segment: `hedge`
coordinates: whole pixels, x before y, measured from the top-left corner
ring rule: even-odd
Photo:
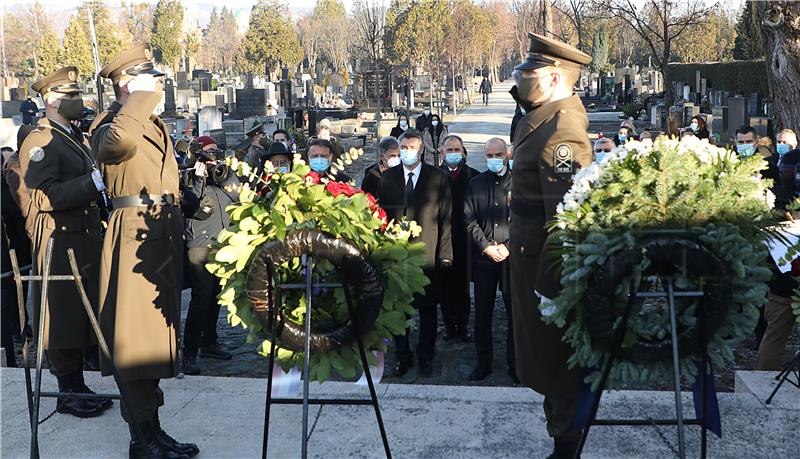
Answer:
[[[670,74],[672,81],[679,81],[694,87],[696,79],[696,71],[700,70],[701,78],[707,78],[707,89],[723,90],[744,95],[748,95],[752,93],[758,93],[765,97],[769,96],[769,90],[767,80],[767,70],[764,58],[756,60],[704,63],[674,63],[668,64]]]

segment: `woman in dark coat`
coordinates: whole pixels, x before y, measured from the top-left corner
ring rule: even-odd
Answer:
[[[704,118],[696,114],[691,120],[689,127],[699,139],[708,139],[710,135],[709,130],[708,132],[707,124]]]
[[[409,119],[407,115],[401,115],[398,119],[397,125],[392,129],[390,135],[393,137],[398,138],[408,129],[410,125],[409,123]]]

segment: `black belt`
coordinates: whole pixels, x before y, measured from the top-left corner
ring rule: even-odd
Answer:
[[[129,207],[140,207],[163,206],[177,206],[177,201],[174,194],[159,195],[153,194],[142,194],[144,195],[139,195],[119,197],[112,198],[111,200],[113,208],[117,209]]]

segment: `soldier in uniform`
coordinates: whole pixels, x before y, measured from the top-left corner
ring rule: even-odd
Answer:
[[[95,159],[83,136],[70,122],[82,118],[83,102],[78,84],[76,67],[65,67],[46,76],[32,85],[32,89],[41,95],[45,103],[45,117],[21,139],[19,147],[20,174],[27,188],[34,217],[31,238],[35,273],[42,274],[48,241],[54,239],[50,273],[54,275],[72,275],[67,249],[73,249],[89,301],[96,309],[102,238],[97,203],[104,186],[100,173],[95,166]],[[73,282],[53,282],[49,284],[43,336],[51,373],[57,377],[60,393],[90,393],[83,379],[84,349],[92,348],[96,339],[79,293]],[[71,397],[58,397],[57,411],[84,418],[98,416],[113,404],[109,399],[78,399]],[[40,299],[41,283],[35,283],[34,299]],[[37,302],[33,318],[38,322],[40,306]]]
[[[587,135],[588,117],[578,96],[573,93],[573,87],[578,78],[581,66],[590,63],[591,57],[561,42],[534,34],[529,34],[530,49],[526,60],[515,69],[514,76],[517,83],[511,94],[526,113],[517,126],[513,142],[515,162],[511,201],[510,258],[512,301],[515,307],[513,326],[516,356],[516,371],[521,382],[545,396],[544,407],[548,431],[556,442],[552,458],[572,458],[580,435],[571,430],[581,378],[580,371],[568,369],[567,360],[573,350],[562,340],[563,330],[543,322],[537,305],[556,297],[560,288],[558,260],[548,255],[546,223],[554,218],[556,207],[572,184],[572,177],[578,168],[588,166],[592,161],[592,149]]]
[[[123,406],[122,415],[131,428],[130,458],[187,458],[199,453],[197,445],[177,442],[161,429],[157,408],[163,404],[163,393],[159,388],[159,379],[175,377],[179,366],[177,338],[180,332],[180,295],[182,288],[182,219],[179,204],[179,174],[170,137],[164,123],[152,114],[162,98],[162,73],[153,68],[149,46],[139,45],[124,52],[101,70],[101,76],[112,80],[117,100],[94,121],[90,129],[92,144],[102,168],[114,210],[110,216],[103,246],[100,282],[100,321],[104,334],[108,337],[115,365],[119,372],[121,389],[131,405]],[[105,376],[110,374],[109,362],[101,359],[101,370]]]
[[[259,164],[262,157],[266,152],[265,148],[260,144],[263,137],[263,129],[264,123],[256,123],[246,134],[251,143],[246,156],[246,161],[252,168],[256,168]]]

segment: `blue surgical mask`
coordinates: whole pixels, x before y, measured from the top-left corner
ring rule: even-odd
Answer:
[[[739,144],[735,147],[738,153],[741,157],[747,157],[752,156],[755,152],[755,148],[753,144]]]
[[[419,152],[415,150],[401,149],[400,154],[400,158],[402,162],[406,165],[412,165],[416,164],[419,160]]]
[[[501,158],[487,158],[487,166],[488,170],[496,174],[502,172],[504,168],[504,160]]]
[[[289,172],[289,168],[286,166],[282,166],[278,168],[278,172],[281,173],[287,173]]]
[[[604,160],[605,156],[609,153],[603,152],[596,152],[595,155],[595,162],[599,164],[600,163]]]
[[[790,145],[784,143],[781,143],[777,144],[776,149],[777,153],[782,156],[789,152],[791,149]]]
[[[445,161],[450,165],[453,166],[457,165],[461,162],[462,158],[462,154],[460,153],[446,153],[445,157]]]
[[[691,128],[693,132],[697,133],[699,129],[699,124],[695,122],[692,122],[689,127]]]
[[[621,143],[627,142],[626,141],[628,137],[627,134],[618,134],[618,138],[620,142]]]
[[[312,170],[318,173],[322,173],[327,171],[329,167],[329,160],[324,157],[316,157],[310,159],[309,164]]]
[[[510,170],[514,169],[513,168],[513,164],[514,160],[512,159],[511,158],[508,162],[509,171]]]

